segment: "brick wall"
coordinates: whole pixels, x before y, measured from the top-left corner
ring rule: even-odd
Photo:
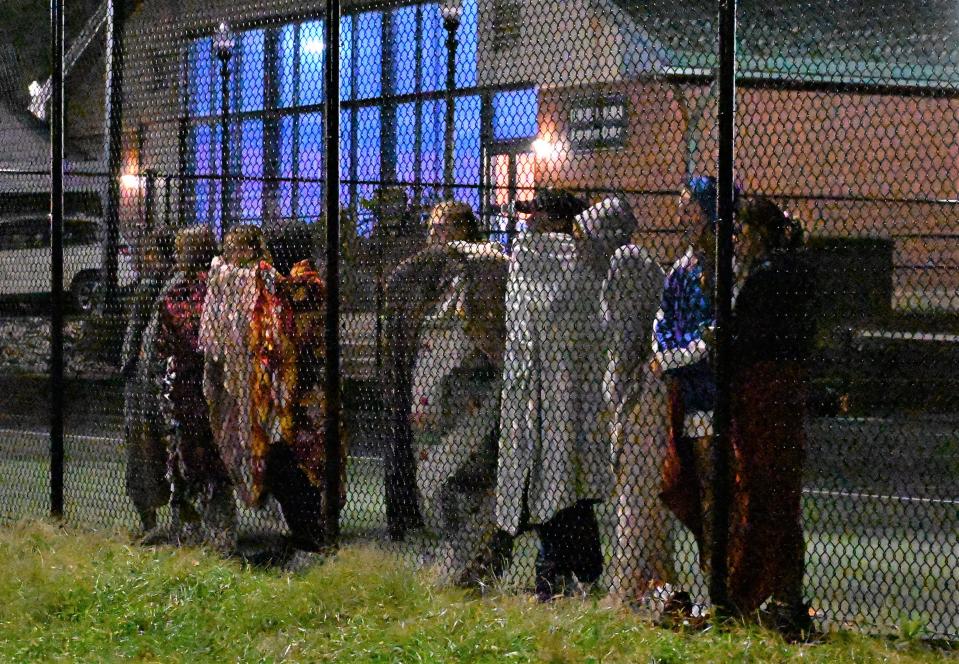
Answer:
[[[959,143],[956,139],[959,100],[832,92],[741,88],[737,111],[737,178],[746,192],[789,197],[780,201],[814,234],[895,238],[896,281],[900,299],[917,304],[920,299],[957,300],[950,308],[959,308],[959,206],[935,202],[959,199]],[[694,132],[694,150],[688,155],[686,129],[705,88],[652,80],[601,86],[545,89],[541,92],[540,125],[543,136],[557,145],[553,157],[537,160],[537,184],[564,184],[587,189],[622,189],[628,191],[640,219],[642,241],[652,247],[663,261],[672,260],[682,248],[681,229],[676,229],[676,197],[657,192],[678,189],[683,181],[687,157],[699,172],[715,173],[715,99],[707,100],[699,127]],[[611,150],[575,151],[569,146],[567,120],[572,100],[592,92],[625,94],[630,111],[626,147]],[[829,200],[833,197],[866,197],[876,201]],[[908,198],[908,202],[881,201]]]

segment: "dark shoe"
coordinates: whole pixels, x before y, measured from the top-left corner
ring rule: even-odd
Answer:
[[[147,509],[140,512],[139,515],[141,522],[142,531],[145,535],[156,529],[157,525],[157,517],[156,510],[152,509]]]
[[[261,568],[275,568],[284,566],[293,558],[295,551],[287,538],[267,535],[245,537],[237,541],[229,555],[238,559],[249,566]]]
[[[766,608],[760,612],[760,623],[779,632],[789,641],[804,641],[815,635],[815,627],[810,614],[810,606],[804,603],[790,604],[773,600],[769,602]]]
[[[574,585],[570,573],[561,572],[556,562],[549,562],[538,560],[536,564],[535,593],[538,600],[543,603],[550,602],[555,598],[565,595],[568,589]]]
[[[154,546],[177,543],[175,533],[169,528],[155,527],[147,532],[140,538],[139,543],[144,546]]]

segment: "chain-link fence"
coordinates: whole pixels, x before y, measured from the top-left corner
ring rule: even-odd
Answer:
[[[379,543],[432,570],[443,582],[539,596],[608,594],[658,619],[699,621],[712,605],[790,630],[849,626],[887,632],[907,621],[941,637],[959,637],[959,388],[959,151],[959,16],[945,0],[690,1],[574,0],[325,3],[281,0],[76,0],[66,4],[62,80],[38,31],[51,23],[45,9],[6,12],[0,54],[0,296],[0,519],[60,513],[69,524],[127,528],[148,543],[205,543],[252,561],[283,561],[336,544]]]

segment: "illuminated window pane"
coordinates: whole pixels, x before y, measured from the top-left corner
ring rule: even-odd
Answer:
[[[323,194],[323,115],[319,113],[306,113],[299,117],[299,143],[297,156],[299,184],[297,216],[302,219],[313,220],[322,215]]]
[[[394,10],[391,14],[391,59],[393,91],[398,94],[409,94],[416,91],[416,40],[417,8],[414,4]]]
[[[499,92],[493,95],[492,105],[493,109],[493,134],[495,140],[512,140],[528,138],[534,138],[538,132],[538,99],[536,89],[519,90]]]
[[[369,12],[360,14],[355,19],[355,28],[356,70],[355,92],[357,98],[362,99],[376,97],[381,94],[382,70],[382,12]]]
[[[255,30],[241,33],[237,41],[237,51],[235,55],[233,74],[236,78],[233,90],[233,101],[234,107],[238,106],[241,111],[257,111],[265,109],[264,61],[265,34],[263,30]]]
[[[318,105],[323,103],[324,60],[325,56],[324,33],[324,25],[322,21],[315,21],[301,24],[300,31],[299,58],[300,62],[299,81],[299,105]]]

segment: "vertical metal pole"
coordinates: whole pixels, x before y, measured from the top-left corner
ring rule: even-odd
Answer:
[[[481,98],[481,136],[480,140],[481,150],[479,185],[479,218],[488,231],[493,231],[490,223],[491,217],[490,204],[494,203],[491,197],[490,179],[491,159],[490,147],[493,139],[492,118],[492,95],[486,91]],[[492,237],[491,233],[486,235],[488,240]]]
[[[177,196],[178,200],[177,217],[177,225],[181,228],[185,226],[186,222],[186,192],[187,182],[186,178],[187,158],[187,145],[189,126],[188,116],[180,117],[178,128],[177,184]]]
[[[332,545],[338,541],[342,464],[340,413],[341,406],[340,329],[339,315],[340,297],[339,260],[340,256],[339,145],[340,86],[339,79],[340,53],[340,4],[338,0],[326,0],[325,39],[326,47],[325,78],[326,103],[325,108],[325,176],[326,248],[326,271],[327,293],[325,342],[326,346],[325,387],[327,408],[325,434],[326,456],[326,494],[324,502],[324,521],[327,531],[327,542]]]
[[[143,122],[138,122],[136,129],[136,165],[137,187],[137,220],[142,225],[145,221],[143,189],[144,185],[144,164],[145,126]]]
[[[221,68],[220,72],[221,82],[221,165],[221,180],[220,195],[221,199],[220,220],[220,231],[221,237],[227,233],[231,224],[230,203],[230,162],[231,158],[230,151],[229,121],[230,111],[230,100],[229,95],[230,79],[229,62],[231,57],[220,54]]]
[[[412,205],[415,212],[419,214],[423,201],[422,153],[423,141],[422,137],[423,125],[423,99],[418,97],[414,102],[414,119],[415,125],[414,132],[413,161],[414,175],[413,200]],[[417,47],[414,57],[415,68],[414,73],[415,92],[420,93],[422,89],[422,68],[423,59],[422,48]],[[423,30],[423,4],[416,4],[416,15],[415,44],[422,44]]]
[[[146,232],[149,232],[153,230],[155,223],[156,173],[152,168],[145,171],[144,188],[145,210],[144,224]]]
[[[386,229],[381,225],[380,230],[380,237],[375,244],[376,276],[375,311],[375,371],[378,378],[382,375],[383,364],[382,360],[383,352],[383,322],[385,306],[385,288],[384,249],[383,245],[386,240]]]
[[[455,81],[455,61],[458,42],[456,34],[460,20],[445,19],[445,26],[447,33],[447,43],[446,105],[445,114],[444,159],[444,186],[445,198],[449,200],[453,199],[454,165],[454,149],[455,99],[454,95]]]
[[[163,216],[165,229],[170,229],[170,222],[172,202],[171,197],[171,177],[168,175],[163,178],[164,186],[164,214]]]
[[[124,2],[117,0],[109,0],[107,10],[107,34],[106,65],[107,69],[106,114],[106,139],[104,159],[107,166],[107,197],[105,213],[105,239],[101,261],[103,273],[103,296],[101,303],[104,313],[116,312],[119,297],[118,278],[118,254],[120,235],[120,210],[121,202],[120,181],[122,165],[123,70],[123,50]]]
[[[64,364],[63,341],[64,309],[63,274],[64,126],[64,77],[63,68],[64,48],[63,33],[64,25],[62,0],[50,0],[50,38],[52,71],[51,82],[52,89],[50,119],[51,163],[51,264],[51,365],[50,440],[51,463],[50,468],[50,488],[51,516],[61,518],[64,512]]]
[[[735,138],[736,66],[736,0],[721,0],[719,15],[719,140],[717,180],[719,217],[716,252],[716,334],[715,363],[717,394],[714,413],[715,477],[714,481],[713,532],[714,545],[711,554],[710,598],[718,615],[726,614],[731,608],[728,603],[727,562],[729,505],[730,500],[731,418],[731,397],[732,359],[730,355],[731,341],[729,325],[732,311],[733,281],[733,226],[735,210],[734,177]]]
[[[271,174],[280,174],[281,159],[280,120],[274,115],[269,115],[263,121],[264,171]],[[270,57],[264,69],[264,86],[267,108],[276,108],[280,106],[280,57]],[[264,200],[265,216],[267,221],[276,221],[281,215],[281,186],[278,179],[270,178],[264,184]],[[265,38],[265,53],[280,53],[280,36],[278,30],[267,30]]]

